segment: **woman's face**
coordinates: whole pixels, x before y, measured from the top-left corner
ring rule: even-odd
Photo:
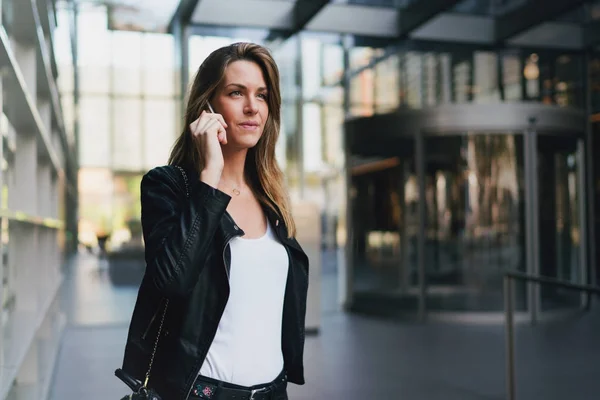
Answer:
[[[269,112],[267,99],[268,95],[267,88],[261,68],[255,62],[241,60],[233,62],[226,68],[223,82],[215,93],[211,102],[215,112],[221,114],[228,126],[227,130],[227,142],[225,146],[231,149],[247,149],[255,146],[262,135]]]

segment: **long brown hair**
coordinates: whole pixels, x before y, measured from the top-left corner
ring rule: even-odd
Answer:
[[[211,53],[199,67],[189,93],[183,131],[175,143],[167,163],[187,168],[194,168],[199,175],[205,165],[201,152],[193,140],[189,127],[198,117],[202,111],[208,108],[207,104],[224,78],[227,66],[233,62],[242,60],[254,62],[260,67],[266,82],[268,93],[267,99],[269,112],[262,136],[256,145],[248,151],[245,166],[246,179],[260,202],[281,216],[291,238],[295,235],[295,224],[292,217],[290,203],[284,183],[284,176],[275,158],[275,147],[280,132],[281,104],[281,97],[279,83],[279,70],[273,58],[267,49],[259,45],[251,43],[237,43],[218,49]]]

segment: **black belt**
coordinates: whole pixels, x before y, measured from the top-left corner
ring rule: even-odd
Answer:
[[[233,384],[215,379],[199,376],[196,380],[193,386],[190,398],[195,398],[213,400],[273,400],[285,393],[287,386],[287,375],[283,372],[271,383],[247,387]]]

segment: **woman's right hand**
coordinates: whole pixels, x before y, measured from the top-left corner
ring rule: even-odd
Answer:
[[[224,166],[224,162],[221,145],[227,143],[226,131],[227,125],[220,114],[203,111],[198,119],[192,122],[189,127],[193,139],[201,152],[201,156],[204,161],[204,168],[201,174],[201,180],[214,187],[217,186]]]

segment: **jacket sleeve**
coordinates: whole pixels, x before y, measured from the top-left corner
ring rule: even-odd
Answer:
[[[170,171],[170,167],[154,168],[141,179],[141,218],[145,248],[145,257],[148,275],[155,287],[167,297],[187,296],[194,287],[206,260],[207,255],[217,228],[231,198],[222,192],[201,181],[189,182],[189,198],[186,198],[185,183],[178,183],[177,175]],[[183,181],[182,175],[179,179]]]

